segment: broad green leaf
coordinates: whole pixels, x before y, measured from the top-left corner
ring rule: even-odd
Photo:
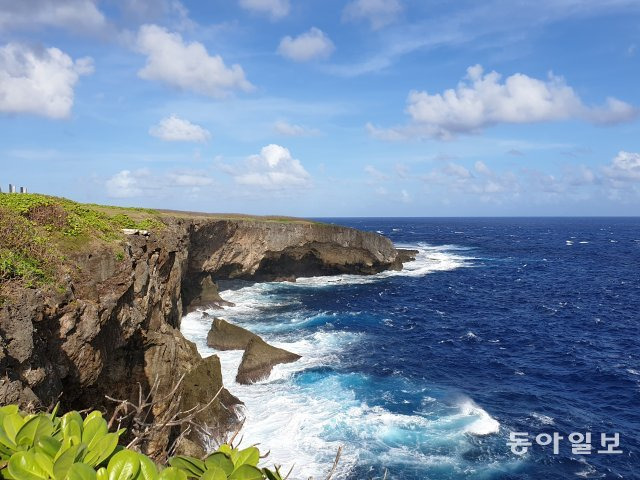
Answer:
[[[18,413],[19,409],[18,405],[12,404],[8,405],[7,405],[0,407],[0,416],[7,415],[15,414]]]
[[[205,460],[205,465],[209,468],[216,466],[220,468],[224,471],[226,475],[230,475],[234,469],[234,465],[230,458],[225,454],[218,451],[208,456]]]
[[[261,470],[255,467],[246,464],[242,465],[237,469],[229,476],[229,480],[261,480],[264,478]]]
[[[85,464],[81,463],[74,463],[69,470],[64,480],[97,480],[97,475],[94,469]]]
[[[225,454],[230,457],[232,457],[232,454],[235,449],[233,449],[227,444],[223,444],[218,448],[218,452],[221,452]]]
[[[24,424],[25,422],[22,416],[18,413],[15,413],[4,416],[3,421],[3,429],[7,436],[12,442],[16,443],[16,436],[18,432]]]
[[[76,445],[70,447],[65,450],[61,450],[58,454],[54,462],[54,473],[56,479],[64,479],[72,465],[76,462],[77,457],[80,450],[80,446]]]
[[[14,452],[17,448],[17,446],[14,441],[10,438],[9,437],[2,426],[0,426],[0,444],[1,444],[6,447],[9,451]],[[3,422],[4,424],[4,420],[3,418]]]
[[[140,469],[137,476],[136,475],[136,480],[157,480],[158,476],[157,468],[153,462],[148,458],[144,455],[139,455],[140,465]]]
[[[15,441],[17,445],[31,446],[42,436],[47,436],[53,434],[53,426],[49,419],[44,415],[38,415],[40,416],[35,416],[27,420],[20,429],[16,435]]]
[[[51,477],[54,477],[54,472],[53,468],[54,464],[52,458],[45,454],[40,452],[35,451],[34,454],[34,459],[35,463]]]
[[[244,464],[252,466],[257,466],[260,458],[259,450],[255,447],[249,447],[239,451],[234,462],[236,468]]]
[[[54,459],[61,448],[61,442],[49,436],[43,436],[36,442],[35,447],[35,451],[43,453]]]
[[[102,418],[102,414],[98,411],[94,411],[85,418],[83,425],[82,437],[81,438],[83,443],[87,444],[90,451],[102,437],[107,434],[108,430],[107,422]]]
[[[169,467],[161,471],[159,475],[158,480],[187,480],[187,474],[182,470],[178,468],[174,467]]]
[[[227,480],[227,476],[225,472],[220,468],[216,466],[209,467],[205,472],[200,478],[200,480]]]
[[[101,467],[103,468],[98,469],[96,473],[96,480],[108,480],[108,475],[107,470],[105,467]]]
[[[196,477],[200,477],[206,469],[204,462],[198,459],[192,457],[184,456],[175,456],[168,461],[171,466],[179,468],[183,470],[187,473]]]
[[[95,466],[99,465],[108,458],[113,453],[117,446],[119,437],[117,433],[108,433],[97,442],[93,448],[91,448],[84,458],[84,462],[91,466]]]
[[[108,480],[131,480],[136,476],[140,468],[140,463],[138,453],[128,450],[122,450],[111,458],[107,467],[108,476]]]
[[[40,467],[36,463],[34,455],[32,452],[23,452],[16,452],[10,459],[8,463],[7,469],[9,473],[13,478],[21,480],[38,480],[47,479],[48,477],[47,473]]]

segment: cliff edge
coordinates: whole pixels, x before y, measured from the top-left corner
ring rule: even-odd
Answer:
[[[0,401],[44,408],[61,401],[63,409],[99,408],[109,412],[116,406],[105,399],[105,395],[122,399],[137,399],[139,385],[146,391],[159,381],[158,395],[167,394],[182,377],[179,392],[183,409],[206,404],[219,389],[221,393],[202,415],[211,435],[219,440],[241,420],[240,401],[223,388],[218,358],[201,359],[194,344],[180,334],[180,321],[185,311],[206,305],[225,304],[217,293],[216,279],[239,278],[253,280],[294,280],[298,277],[343,273],[372,274],[391,268],[398,270],[409,257],[397,251],[389,240],[377,234],[303,220],[262,217],[230,217],[84,205],[62,199],[37,195],[0,195]],[[149,441],[144,447],[151,454],[163,451],[181,432],[173,427]],[[193,448],[206,448],[206,441],[193,432],[187,438]]]

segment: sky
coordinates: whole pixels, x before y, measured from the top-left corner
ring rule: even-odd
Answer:
[[[0,187],[6,192],[9,182],[36,192],[64,196],[83,202],[201,211],[322,217],[359,216],[493,216],[638,215],[640,203],[640,2],[636,0],[456,0],[205,0],[0,0]]]

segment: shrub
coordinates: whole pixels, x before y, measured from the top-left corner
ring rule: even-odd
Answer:
[[[118,445],[118,441],[125,429],[110,433],[107,424],[98,410],[91,412],[83,418],[78,412],[72,411],[60,417],[53,413],[27,414],[14,405],[0,407],[0,478],[15,480],[261,480],[283,480],[278,468],[274,470],[258,467],[260,453],[254,446],[240,450],[224,443],[219,449],[202,460],[186,456],[176,456],[169,459],[169,466],[159,467],[145,455]]]

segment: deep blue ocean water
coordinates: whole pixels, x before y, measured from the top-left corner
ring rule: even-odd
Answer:
[[[182,330],[197,343],[202,354],[220,353],[227,387],[246,402],[245,441],[272,450],[268,460],[294,467],[292,478],[324,477],[340,444],[344,447],[337,478],[358,480],[376,478],[403,479],[501,479],[640,478],[640,218],[399,219],[323,219],[331,222],[385,234],[397,245],[420,249],[419,259],[402,272],[364,278],[348,276],[299,280],[296,284],[284,283],[250,284],[239,282],[223,284],[223,296],[237,303],[237,307],[213,313],[257,332],[273,343],[304,355],[299,363],[276,367],[268,380],[252,386],[238,386],[233,379],[242,352],[216,352],[206,347],[205,337],[210,323],[197,312],[185,317]],[[507,444],[510,432],[562,434],[558,455],[548,446],[532,445],[524,456],[514,455]],[[591,432],[594,454],[573,454],[567,436],[574,432]],[[621,454],[599,454],[601,435],[619,433]]]

